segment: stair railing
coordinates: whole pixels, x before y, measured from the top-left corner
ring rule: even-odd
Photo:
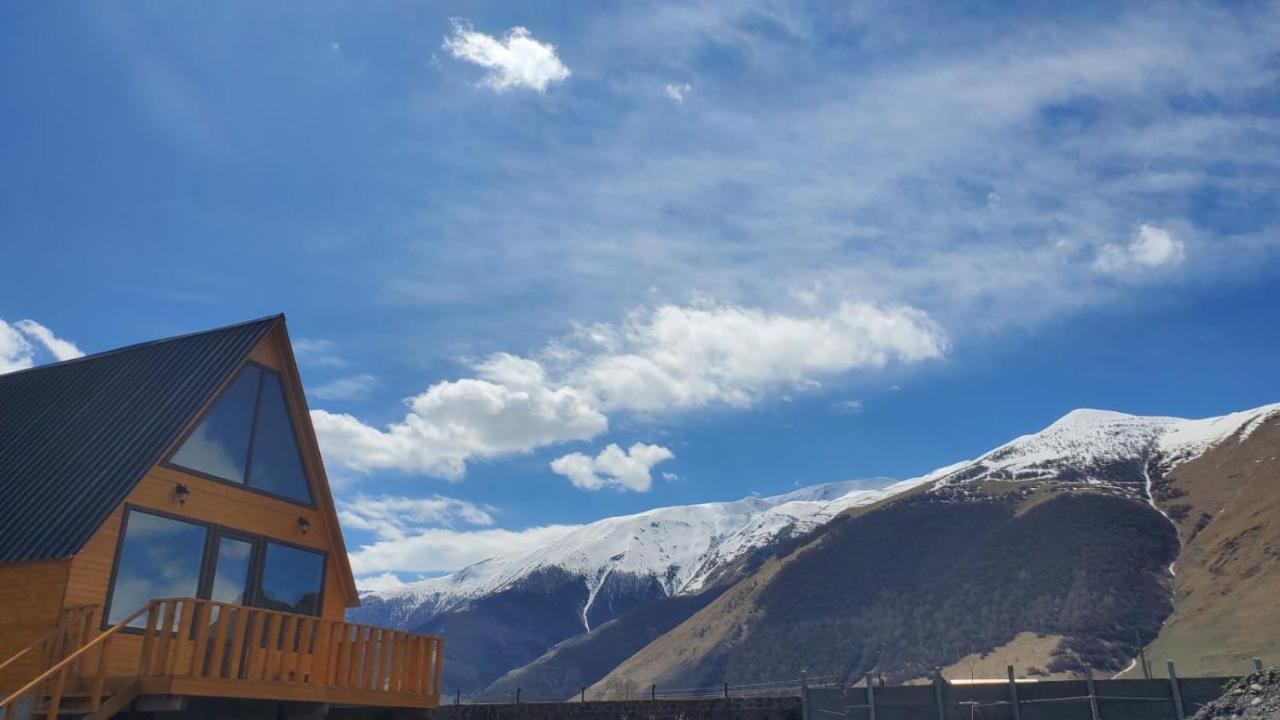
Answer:
[[[49,720],[57,720],[68,676],[79,669],[91,650],[98,648],[97,666],[89,699],[90,706],[88,712],[95,712],[102,704],[111,641],[122,630],[151,609],[157,603],[153,602],[137,611],[113,627],[82,644],[78,648],[55,663],[28,683],[0,701],[0,710],[6,714],[23,697],[52,680],[51,686],[45,692],[48,697],[48,705],[40,711]],[[92,612],[92,616],[96,618],[98,613]]]
[[[0,680],[4,679],[5,673],[21,667],[18,662],[25,659],[35,664],[35,671],[37,675],[51,664],[61,659],[67,654],[76,650],[92,637],[98,622],[99,605],[77,605],[64,608],[60,613],[58,619],[53,628],[10,657],[0,663]]]

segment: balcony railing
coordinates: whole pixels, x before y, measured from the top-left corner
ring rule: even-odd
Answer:
[[[400,631],[259,608],[188,598],[156,600],[148,605],[138,673],[146,688],[154,678],[174,680],[168,689],[175,694],[199,695],[202,688],[218,691],[217,695],[246,696],[243,692],[253,690],[254,696],[301,700],[313,695],[335,703],[345,698],[354,704],[431,706],[439,700],[444,640]]]
[[[65,693],[73,693],[85,703],[83,712],[106,717],[139,695],[168,695],[276,700],[395,707],[433,707],[439,702],[444,640],[440,638],[310,616],[192,598],[156,599],[107,631],[79,641],[23,687],[0,700],[0,719],[23,697],[34,698],[34,710],[52,720],[59,715]],[[137,665],[124,668],[121,663],[135,658]]]

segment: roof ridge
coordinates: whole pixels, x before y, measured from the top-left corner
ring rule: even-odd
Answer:
[[[285,317],[284,312],[274,314],[203,330],[193,331],[163,338],[135,343],[74,358],[32,366],[32,367],[0,374],[0,382],[15,376],[30,374],[38,371],[63,367],[73,364],[105,357],[121,353],[197,336],[220,332],[264,322],[278,320],[284,321]]]

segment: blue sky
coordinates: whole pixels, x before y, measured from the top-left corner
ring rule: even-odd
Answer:
[[[359,572],[384,582],[447,569],[605,515],[851,478],[908,477],[980,452],[1084,405],[1151,414],[1206,416],[1280,400],[1274,361],[1280,354],[1280,4],[1008,3],[381,3],[252,3],[77,3],[0,6],[0,258],[0,367],[30,364],[282,311],[287,314]]]

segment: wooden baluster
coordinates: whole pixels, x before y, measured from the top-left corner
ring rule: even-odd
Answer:
[[[405,668],[401,686],[401,692],[408,693],[416,693],[416,683],[420,666],[420,638],[417,636],[409,635]]]
[[[344,622],[341,625],[341,633],[337,648],[338,652],[337,659],[335,663],[335,672],[334,685],[338,687],[350,687],[351,667],[351,648],[354,643],[354,635],[359,629]]]
[[[383,639],[383,628],[369,628],[369,645],[365,649],[365,672],[364,681],[357,686],[363,691],[378,687],[378,675],[383,667],[383,647],[380,640]]]
[[[196,608],[196,626],[192,651],[192,658],[190,670],[190,675],[194,677],[204,677],[207,673],[205,667],[211,651],[209,644],[210,616],[214,608],[209,601],[197,601]]]
[[[396,656],[399,651],[399,633],[393,632],[383,632],[387,639],[387,645],[384,649],[383,672],[378,680],[378,691],[392,692],[396,681],[396,671],[400,669],[396,662]]]
[[[245,649],[244,670],[242,674],[243,679],[249,680],[258,679],[257,667],[261,657],[262,629],[263,611],[251,610],[248,625],[248,632],[242,634]],[[241,641],[239,636],[236,641]]]
[[[396,671],[392,679],[392,684],[390,689],[395,692],[402,692],[407,688],[408,684],[406,681],[406,668],[408,664],[408,660],[411,641],[411,637],[406,633],[398,633],[398,648],[397,659],[395,663]]]
[[[348,659],[347,650],[349,642],[350,627],[343,621],[334,621],[329,636],[330,656],[327,679],[328,683],[336,687],[345,687],[346,671]]]
[[[189,647],[194,613],[194,604],[192,600],[183,600],[179,602],[178,623],[178,629],[173,641],[171,657],[168,666],[168,676],[177,676],[183,664],[184,650]]]
[[[364,655],[369,632],[369,628],[357,626],[350,650],[350,655],[347,687],[354,688],[362,687],[364,660]]]
[[[310,684],[314,655],[313,646],[317,629],[318,621],[310,618],[305,618],[299,621],[298,657],[293,682],[304,684]]]
[[[214,635],[213,645],[207,674],[215,678],[223,678],[222,665],[228,639],[228,626],[237,613],[229,606],[218,606],[210,609],[217,611],[217,625]]]
[[[49,694],[50,697],[47,715],[47,720],[58,720],[60,706],[69,668],[65,667],[57,673],[53,688]]]
[[[158,603],[153,601],[148,604],[146,628],[144,634],[139,666],[139,676],[146,677],[150,675],[151,660],[154,648],[159,612]]]
[[[297,619],[293,615],[283,616],[280,623],[281,627],[278,656],[273,656],[274,665],[269,666],[267,680],[274,679],[279,682],[287,682],[287,675],[290,669],[291,658],[294,654],[294,644]]]
[[[393,633],[387,629],[380,629],[379,634],[380,641],[378,648],[378,653],[374,676],[374,683],[371,689],[377,691],[384,690],[390,662],[390,649],[393,643],[394,637]]]
[[[434,673],[431,694],[437,696],[440,694],[442,670],[443,670],[444,640],[442,637],[435,639]]]
[[[422,666],[421,675],[417,683],[422,689],[422,693],[431,694],[431,670],[433,670],[435,659],[435,642],[430,638],[424,638],[426,643],[426,651],[422,657]]]
[[[265,640],[266,644],[261,675],[254,674],[253,679],[272,680],[271,674],[277,663],[279,651],[277,642],[279,637],[279,615],[268,612],[267,617]]]
[[[159,630],[159,637],[156,649],[156,658],[152,666],[156,675],[163,675],[168,665],[168,654],[172,636],[174,619],[177,608],[177,601],[167,600],[161,602],[163,609],[161,624]]]
[[[328,620],[320,619],[316,621],[312,664],[309,670],[309,681],[313,684],[323,687],[328,687],[331,675],[331,649],[330,644],[335,623]]]
[[[106,677],[108,671],[110,647],[115,635],[106,638],[101,645],[98,660],[98,664],[90,697],[90,712],[96,712],[101,706]]]

